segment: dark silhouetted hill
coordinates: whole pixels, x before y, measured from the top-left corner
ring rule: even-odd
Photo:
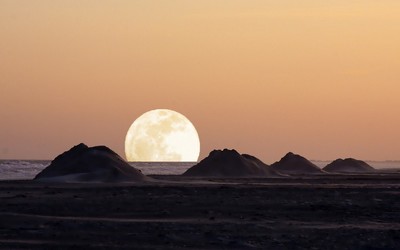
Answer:
[[[61,154],[54,159],[51,164],[38,174],[34,179],[37,180],[59,182],[119,182],[121,181],[134,182],[144,181],[149,178],[144,175],[138,170],[131,166],[117,154],[106,146],[89,147],[82,143],[75,146],[68,151]]]
[[[198,176],[231,177],[243,177],[258,176],[262,177],[275,176],[279,176],[280,174],[269,168],[269,166],[264,163],[256,157],[246,154],[240,154],[235,150],[231,150],[225,149],[223,150],[214,150],[210,152],[209,156],[205,158],[197,164],[186,171],[183,175],[186,176]]]
[[[324,171],[331,172],[340,172],[344,173],[349,172],[347,173],[353,172],[357,173],[370,172],[375,170],[374,168],[365,162],[360,160],[358,160],[351,158],[348,158],[344,159],[338,159],[329,164],[325,167],[323,169]]]
[[[305,158],[299,155],[289,152],[279,161],[271,165],[271,168],[276,171],[283,174],[295,175],[300,174],[300,175],[305,174],[316,174],[323,173],[323,171],[317,166]]]

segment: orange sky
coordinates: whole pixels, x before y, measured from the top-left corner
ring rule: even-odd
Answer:
[[[198,1],[176,0],[88,0],[84,1],[44,0],[39,1],[0,0],[0,158],[50,159],[81,141],[90,145],[105,144],[123,155],[124,138],[127,130],[135,118],[150,109],[163,108],[173,109],[187,116],[197,128],[201,141],[201,158],[214,148],[230,147],[257,156],[267,163],[272,163],[288,151],[293,151],[311,159],[331,159],[350,156],[366,160],[400,159],[400,1],[396,0],[333,0],[322,1],[306,0],[204,0]]]

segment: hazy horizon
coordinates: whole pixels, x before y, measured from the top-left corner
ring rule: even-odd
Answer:
[[[0,118],[0,158],[51,159],[82,141],[90,146],[106,145],[124,157],[124,139],[129,127],[136,118],[147,111],[158,108],[172,109],[186,116],[195,126],[200,137],[201,151],[199,161],[213,149],[234,148],[240,152],[254,155],[268,163],[278,160],[290,150],[309,159],[331,159],[352,157],[358,159],[379,161],[400,159],[400,119],[398,115],[400,83],[400,1],[386,0],[344,1],[244,0],[164,1],[158,0],[136,1],[121,0],[75,1],[47,0],[38,1],[18,0],[0,0]]]
[[[170,161],[128,161],[126,162],[133,163],[183,163],[195,163],[200,161],[205,158],[201,158],[197,161],[176,161],[178,162]],[[18,159],[14,159],[0,158],[0,161],[52,161],[57,156],[56,154],[53,158],[49,159],[27,159],[29,158],[23,159],[25,158]],[[362,159],[358,159],[356,160],[360,160],[371,163],[375,162],[378,163],[400,163],[400,160],[374,160]],[[325,159],[320,160],[316,159],[308,159],[309,161],[314,162],[331,162],[337,159],[339,158],[335,159]],[[275,160],[271,162],[267,162],[260,158],[254,155],[256,157],[268,164],[271,164],[275,162],[280,160],[280,158]]]

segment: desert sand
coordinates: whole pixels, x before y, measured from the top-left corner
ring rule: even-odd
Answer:
[[[115,153],[106,147],[90,147],[79,145],[59,156],[32,181],[0,181],[0,248],[7,249],[209,249],[400,249],[400,172],[375,171],[363,174],[330,174],[315,170],[316,166],[303,157],[290,153],[270,167],[252,155],[240,154],[234,150],[218,150],[211,152],[209,156],[186,172],[190,176],[156,175],[148,177],[131,167]],[[277,170],[294,173],[293,177],[277,174]]]
[[[319,175],[277,178],[200,178],[177,176],[152,176],[155,181],[143,183],[114,183],[102,184],[46,183],[31,181],[0,181],[0,248],[5,249],[217,249],[400,249],[400,177],[399,173],[375,173],[365,175]]]

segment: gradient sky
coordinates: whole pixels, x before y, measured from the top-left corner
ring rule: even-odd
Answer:
[[[0,0],[0,158],[15,159],[50,159],[74,145],[83,142],[91,146],[105,144],[123,155],[125,135],[132,122],[144,112],[157,108],[173,109],[187,116],[197,128],[201,141],[201,158],[215,148],[235,148],[244,153],[250,153],[269,163],[279,160],[286,152],[293,151],[311,159],[333,159],[341,157],[353,157],[366,160],[400,159],[400,0],[325,0],[203,0],[199,1],[177,0],[39,0]]]

